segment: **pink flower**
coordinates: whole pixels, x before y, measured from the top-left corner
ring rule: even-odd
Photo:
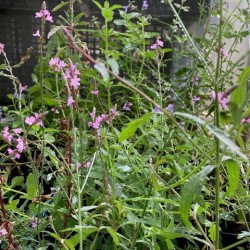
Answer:
[[[221,105],[223,109],[227,109],[228,107],[227,105],[229,101],[230,97],[228,96],[224,96],[224,94],[220,92],[218,92],[218,101],[220,105]],[[214,90],[212,90],[211,93],[212,101],[215,101],[216,99],[216,94]]]
[[[49,64],[52,69],[53,69],[53,67],[56,72],[61,72],[59,71],[68,65],[63,61],[61,60],[57,57],[54,58],[52,58],[49,62]]]
[[[25,122],[27,124],[31,126],[35,124],[40,125],[38,126],[43,126],[43,122],[41,118],[38,113],[37,114],[35,111],[34,116],[26,117]]]
[[[67,105],[70,106],[72,106],[75,102],[72,96],[70,96],[67,101]]]
[[[7,230],[4,228],[0,230],[1,236],[4,236],[8,234]]]
[[[91,162],[87,161],[89,162],[86,162],[84,166],[87,168],[89,168],[91,166]]]
[[[40,18],[45,17],[45,20],[51,22],[53,22],[53,20],[52,16],[51,16],[49,11],[47,10],[41,10],[40,12],[36,12],[35,14],[35,18]]]
[[[194,101],[192,102],[196,102],[200,100],[200,97],[198,96],[194,96],[192,100]]]
[[[20,155],[21,156],[17,151],[18,150],[13,150],[10,148],[8,148],[7,151],[10,156],[15,159],[20,159]]]
[[[21,128],[15,128],[17,129],[13,129],[14,133],[16,134],[20,134],[22,130]]]
[[[157,45],[161,47],[165,46],[164,45],[164,42],[158,39],[157,41]]]
[[[91,91],[91,94],[98,96],[99,92],[96,88],[95,90]]]
[[[221,56],[223,57],[227,57],[228,55],[228,51],[227,51],[223,48],[221,48],[220,51]]]
[[[4,49],[5,45],[1,43],[0,44],[0,53],[1,55],[4,51]]]
[[[24,142],[25,141],[21,138],[18,138],[17,141],[18,143],[16,147],[19,153],[22,153],[25,149],[26,148]]]
[[[37,30],[36,33],[33,34],[34,37],[38,37],[41,38],[40,31],[41,30]]]
[[[149,47],[153,50],[157,49],[158,45],[156,43],[152,45]]]
[[[163,47],[164,46],[164,42],[159,39],[157,39],[156,43],[150,46],[150,48],[154,50],[158,48],[158,46]]]
[[[71,87],[76,90],[80,84],[80,78],[76,77],[79,75],[80,75],[79,69],[78,71],[76,67],[71,61],[70,67],[66,70],[65,75],[65,79],[70,79],[70,82],[69,83]]]
[[[12,136],[9,132],[9,127],[4,127],[3,131],[2,129],[2,134],[4,138],[7,142],[11,143],[12,137]]]
[[[32,125],[35,123],[35,117],[33,116],[29,117],[26,117],[25,122],[27,124],[31,126]]]
[[[75,75],[71,78],[70,85],[71,87],[72,85],[73,89],[77,90],[80,85],[80,81],[79,83],[80,79],[81,78],[79,78]]]
[[[244,118],[241,120],[241,124],[245,124],[243,123],[247,124],[250,124],[250,117],[248,118]]]

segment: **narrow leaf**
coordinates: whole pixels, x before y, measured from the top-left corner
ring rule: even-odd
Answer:
[[[216,137],[234,153],[239,155],[241,157],[246,160],[248,160],[247,156],[246,156],[236,144],[220,129],[198,117],[186,113],[176,112],[173,114],[180,116],[190,119],[204,126]]]
[[[181,193],[180,206],[180,211],[183,222],[187,227],[191,227],[192,225],[189,220],[189,212],[193,201],[198,198],[201,192],[202,186],[207,176],[214,168],[215,167],[210,165],[205,167],[201,170],[201,171],[190,178],[190,180],[186,183],[182,189]]]
[[[239,183],[240,175],[240,168],[239,164],[235,161],[231,159],[225,161],[225,165],[227,170],[228,180],[228,184],[227,191],[226,195],[229,196],[233,196],[235,193],[237,189]]]
[[[35,196],[36,198],[37,192],[36,179],[34,174],[32,173],[30,173],[27,178],[26,180],[27,194],[27,195],[29,199],[33,199]]]
[[[146,113],[148,114],[144,114],[143,116],[136,120],[132,121],[127,124],[125,129],[121,132],[119,138],[119,142],[121,142],[133,136],[137,129],[145,122],[149,120],[152,114],[153,113]]]
[[[70,3],[68,2],[61,2],[61,3],[54,7],[52,11],[53,12],[54,12],[60,9],[64,6]]]

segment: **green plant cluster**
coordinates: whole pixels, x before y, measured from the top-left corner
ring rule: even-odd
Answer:
[[[34,34],[40,42],[38,62],[32,74],[34,85],[28,89],[13,75],[12,67],[4,50],[4,45],[0,43],[0,56],[4,57],[5,63],[0,65],[0,74],[12,80],[15,94],[8,94],[13,104],[2,108],[4,117],[1,121],[0,171],[0,249],[86,249],[136,249],[140,250],[181,249],[247,249],[250,243],[249,176],[249,128],[250,124],[249,85],[250,66],[245,67],[243,62],[249,54],[243,56],[238,61],[234,61],[234,55],[238,54],[237,47],[247,36],[246,27],[248,20],[247,13],[239,9],[240,4],[229,14],[222,0],[215,1],[211,10],[201,0],[199,24],[204,33],[196,37],[186,29],[181,17],[183,11],[189,11],[183,0],[181,5],[169,0],[164,1],[175,15],[173,23],[162,23],[169,32],[164,38],[159,33],[150,31],[150,24],[160,21],[151,17],[146,10],[151,3],[143,2],[143,9],[132,2],[125,6],[98,1],[93,1],[99,10],[100,17],[87,21],[84,13],[75,12],[75,4],[83,4],[80,0],[68,0],[60,3],[49,13],[44,2],[36,17],[42,27]],[[85,40],[86,31],[98,40],[99,58],[93,58]],[[232,235],[235,240],[229,244],[224,239],[225,235]],[[232,24],[239,20],[242,26],[235,32]],[[217,25],[210,25],[211,17],[219,17]],[[230,39],[234,41],[229,51],[224,46]],[[59,12],[57,20],[51,19]],[[50,32],[45,34],[49,24]]]

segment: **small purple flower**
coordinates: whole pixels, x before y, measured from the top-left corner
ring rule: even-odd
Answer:
[[[165,109],[167,111],[171,113],[175,112],[174,111],[174,105],[173,104],[169,104]]]
[[[128,4],[127,6],[123,6],[125,12],[127,12],[129,8]]]
[[[149,5],[148,4],[147,0],[143,0],[142,10],[147,10]]]
[[[126,100],[125,104],[124,104],[122,109],[125,111],[130,111],[131,110],[130,107],[134,105],[133,104],[127,101]]]
[[[195,75],[192,77],[192,80],[193,84],[197,86],[198,85],[199,77]]]

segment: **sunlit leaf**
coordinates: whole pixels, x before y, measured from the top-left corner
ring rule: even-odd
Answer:
[[[119,136],[119,142],[121,142],[133,136],[136,131],[144,122],[148,121],[153,113],[148,113],[137,119],[132,121],[127,124],[125,129],[123,129]]]
[[[226,167],[228,179],[228,183],[226,195],[231,196],[233,196],[235,193],[237,189],[239,183],[240,177],[240,168],[239,163],[231,159],[224,161]]]
[[[36,178],[34,174],[32,173],[30,173],[27,178],[26,180],[27,194],[27,195],[29,199],[34,199],[32,198],[36,197],[37,193]]]

